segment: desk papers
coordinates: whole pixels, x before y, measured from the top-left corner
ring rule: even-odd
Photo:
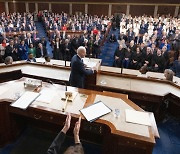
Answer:
[[[45,89],[40,92],[41,94],[36,100],[36,101],[41,102],[47,103],[47,104],[51,102],[52,102],[52,101],[56,94],[56,91],[54,90],[49,89]]]
[[[126,122],[134,123],[144,125],[151,126],[150,118],[149,117],[149,113],[145,112],[136,111],[134,110],[127,109],[125,110],[126,118]]]
[[[1,87],[0,85],[0,95],[1,95],[7,91],[8,91],[9,88],[3,87],[4,86]]]
[[[12,107],[16,107],[22,109],[26,109],[37,97],[41,94],[34,92],[30,92],[28,91],[26,92],[17,100],[13,103],[11,105]]]
[[[87,120],[91,122],[104,115],[111,112],[112,110],[108,107],[101,101],[99,101],[95,103],[94,104],[89,106],[90,107],[83,108],[85,109],[80,110],[83,115],[84,115]]]

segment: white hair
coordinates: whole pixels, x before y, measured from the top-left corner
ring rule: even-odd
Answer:
[[[84,46],[80,46],[77,50],[77,54],[79,54],[83,51],[87,52],[86,51],[86,48]]]

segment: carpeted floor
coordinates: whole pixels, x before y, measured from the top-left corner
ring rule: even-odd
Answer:
[[[51,132],[46,131],[32,127],[28,127],[22,134],[16,142],[11,144],[7,145],[1,149],[0,150],[0,154],[45,154],[47,150],[54,138],[55,138],[56,134]],[[158,124],[158,128],[160,135],[160,139],[156,139],[156,144],[153,150],[153,154],[179,154],[180,152],[180,119],[172,117],[173,116],[168,116],[166,119]],[[93,144],[88,142],[82,141],[83,146],[85,151],[85,154],[102,154],[102,147],[99,145]],[[63,145],[62,146],[62,154],[65,149],[71,145],[73,145],[74,141],[72,137],[67,137]]]
[[[36,128],[32,127],[28,127],[22,134],[18,140],[14,143],[8,145],[4,147],[4,148],[0,150],[0,154],[44,154],[48,151],[47,150],[56,136],[57,134],[51,132]],[[102,152],[101,146],[83,141],[81,141],[85,152],[87,154],[101,154]],[[71,137],[69,137],[67,136],[64,143],[62,144],[61,153],[63,153],[67,148],[68,147],[74,144],[74,139]]]
[[[119,31],[119,29],[115,29],[117,30],[112,30],[110,31],[108,36],[107,39],[104,44],[101,48],[101,53],[99,57],[101,60],[102,58],[102,65],[107,66],[113,66],[114,59],[114,55],[115,51],[116,50],[118,46],[118,42],[110,43],[108,40],[111,34],[113,33],[116,37],[116,39],[118,39]]]
[[[44,28],[42,23],[40,22],[35,22],[36,27],[38,32],[37,37],[38,38],[40,38],[45,37],[47,42],[47,47],[46,45],[47,51],[49,56],[52,57],[53,56],[52,51],[52,46],[51,48],[50,43]]]

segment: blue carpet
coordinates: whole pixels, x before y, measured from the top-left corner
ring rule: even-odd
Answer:
[[[4,148],[0,149],[0,154],[24,154],[24,151],[30,151],[25,153],[27,154],[44,154],[56,135],[57,134],[53,133],[32,128],[27,128],[22,134],[16,142],[5,146]],[[168,117],[163,121],[157,124],[160,135],[160,139],[156,139],[156,144],[153,150],[153,154],[180,154],[180,119],[172,117]],[[101,154],[102,152],[102,147],[98,145],[90,143],[84,141],[82,143],[86,154]],[[63,146],[62,150],[65,150],[68,146],[73,145],[74,141],[72,137],[67,137]]]
[[[113,66],[114,59],[114,55],[115,51],[116,50],[118,46],[118,42],[112,43],[108,42],[108,40],[111,34],[113,33],[116,37],[117,39],[119,34],[119,29],[115,29],[117,30],[110,30],[109,34],[107,38],[107,39],[104,44],[101,48],[101,53],[99,57],[101,60],[102,58],[102,65],[107,66]]]
[[[153,154],[180,154],[180,119],[175,118],[171,117],[169,117],[162,122],[158,124],[158,130],[160,134],[160,139],[158,139],[156,140],[156,144],[153,150]]]
[[[47,42],[47,46],[46,46],[48,54],[52,59],[53,56],[52,51],[52,47],[50,45],[49,38],[48,38],[44,27],[42,26],[44,25],[40,22],[35,22],[36,27],[38,32],[37,37],[40,38],[45,37]]]

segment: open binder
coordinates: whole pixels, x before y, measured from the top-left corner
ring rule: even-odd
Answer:
[[[11,104],[12,107],[16,107],[21,109],[25,109],[23,110],[27,109],[27,107],[41,94],[39,93],[34,92],[26,91],[20,98]]]
[[[87,107],[80,110],[80,111],[84,116],[87,120],[87,121],[92,122],[101,117],[111,112],[113,110],[111,109],[107,106],[101,101],[99,101]]]

